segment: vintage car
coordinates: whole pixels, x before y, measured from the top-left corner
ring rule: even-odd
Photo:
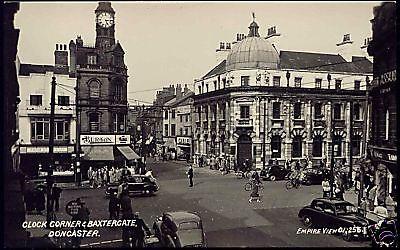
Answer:
[[[134,174],[136,175],[126,176],[127,180],[128,188],[129,195],[146,194],[153,194],[159,190],[159,186],[155,178],[149,177],[151,176],[140,175]],[[106,197],[109,197],[111,193],[117,194],[118,192],[118,186],[122,183],[120,182],[117,182],[113,183],[108,183],[105,191]]]
[[[271,166],[261,170],[260,175],[260,177],[264,180],[269,180],[273,181],[278,180],[283,180],[290,172],[291,171],[287,169],[282,166],[274,165]]]
[[[155,221],[153,225],[154,234],[159,240],[161,246],[166,247],[206,247],[205,235],[203,229],[201,218],[196,214],[190,212],[182,211],[178,211],[176,212],[166,212]]]
[[[321,184],[324,178],[324,175],[322,171],[317,169],[307,169],[309,170],[304,170],[301,175],[301,178],[302,184],[307,185],[312,185]]]
[[[298,216],[306,227],[321,228],[337,229],[336,232],[348,241],[354,238],[360,238],[367,237],[367,227],[373,222],[359,214],[356,207],[349,202],[335,199],[317,198],[312,201],[310,205],[306,206],[300,210]]]

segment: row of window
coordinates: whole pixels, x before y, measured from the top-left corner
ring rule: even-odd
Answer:
[[[30,95],[30,100],[29,102],[31,106],[42,106],[43,104],[42,95]],[[60,106],[69,106],[70,104],[70,97],[68,96],[58,96],[58,103],[56,103]]]
[[[165,136],[176,136],[176,126],[175,124],[171,124],[171,131],[169,131],[169,127],[168,124],[165,124],[164,126]],[[182,126],[179,131],[180,132],[179,135],[184,136],[189,136],[191,133],[189,127],[182,128]]]
[[[249,86],[250,82],[250,76],[241,76],[241,86]],[[273,76],[273,86],[276,87],[280,87],[281,85],[281,77],[279,76]],[[296,87],[300,88],[302,85],[302,78],[300,77],[295,77],[294,80],[294,87]],[[205,86],[206,90],[205,92],[209,92],[209,84],[204,85],[203,81],[202,86],[198,86],[199,94],[200,94],[204,92],[204,88]],[[319,88],[318,89],[322,88],[322,78],[316,78],[315,81],[315,88]],[[335,89],[341,89],[342,85],[342,80],[340,79],[335,79]],[[354,89],[356,90],[360,90],[361,86],[361,81],[359,80],[355,80],[354,83]],[[214,90],[220,89],[220,82],[214,81]],[[227,80],[223,79],[223,88],[227,87],[226,86],[226,81]],[[269,84],[269,77],[268,76],[265,83]]]
[[[92,99],[99,99],[100,97],[100,83],[97,81],[91,81],[89,84],[89,98]],[[118,83],[115,83],[113,87],[113,98],[116,100],[120,100],[122,99],[123,91],[122,84]]]
[[[32,118],[31,121],[31,140],[48,140],[50,136],[50,118]],[[70,136],[70,122],[67,120],[58,120],[56,119],[54,125],[55,123],[55,132],[54,139],[57,140],[69,140]]]
[[[292,158],[299,158],[303,157],[303,139],[299,136],[294,136],[292,143]],[[281,152],[282,138],[278,136],[273,136],[271,139],[271,149],[272,153],[271,158],[281,158]],[[312,153],[313,157],[323,157],[323,136],[316,136],[313,140],[312,149]],[[337,157],[343,157],[343,138],[339,136],[335,136],[333,139],[334,149],[334,155]],[[361,156],[361,145],[362,137],[358,135],[352,137],[352,150],[353,156]]]
[[[273,102],[273,106],[272,111],[273,111],[272,118],[275,119],[281,119],[281,102]],[[294,119],[301,119],[302,117],[301,110],[302,112],[302,102],[297,102],[293,104]],[[333,118],[336,120],[341,120],[342,114],[342,104],[334,104],[333,109]],[[241,105],[240,108],[240,118],[245,119],[250,119],[250,106]],[[361,105],[358,103],[353,103],[353,115],[355,120],[360,120],[361,116]],[[322,104],[317,102],[314,106],[314,119],[319,119],[323,117],[322,112]]]
[[[121,114],[115,113],[113,115],[113,131],[116,132],[125,132],[125,126],[126,128],[125,119],[125,114]],[[98,113],[90,113],[89,116],[89,131],[92,132],[100,132],[100,114]]]

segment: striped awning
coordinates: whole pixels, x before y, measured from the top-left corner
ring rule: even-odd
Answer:
[[[94,161],[114,161],[113,146],[82,146],[82,149],[84,153],[83,160]]]
[[[139,156],[128,146],[118,146],[117,148],[121,153],[127,160],[133,160],[138,159],[141,157]]]

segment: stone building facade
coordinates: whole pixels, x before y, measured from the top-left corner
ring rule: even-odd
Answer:
[[[316,164],[325,158],[329,167],[332,143],[334,143],[335,159],[345,160],[346,164],[361,156],[363,146],[363,121],[369,118],[363,116],[366,80],[367,76],[372,77],[372,63],[362,56],[354,56],[347,62],[341,55],[278,50],[269,40],[274,35],[270,34],[265,38],[260,36],[257,23],[253,20],[249,27],[249,36],[241,36],[230,48],[225,59],[195,83],[193,123],[194,129],[194,153],[200,155],[211,155],[230,154],[236,157],[238,164],[242,164],[245,159],[250,159],[257,168],[263,167],[269,159],[277,159],[282,166],[287,159],[303,159],[308,156]],[[337,46],[347,46],[351,41],[348,35]]]

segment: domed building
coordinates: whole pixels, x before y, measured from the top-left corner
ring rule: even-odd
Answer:
[[[278,50],[276,41],[277,35],[275,26],[269,29],[267,36],[260,35],[259,26],[253,19],[247,36],[238,33],[236,41],[229,43],[221,43],[217,53],[224,53],[217,65],[201,78],[194,81],[194,110],[193,114],[194,127],[193,144],[196,164],[200,156],[208,157],[229,156],[239,167],[248,159],[254,167],[261,168],[267,165],[270,160],[276,160],[283,166],[288,159],[299,160],[310,158],[315,166],[323,160],[330,164],[332,143],[335,150],[334,161],[344,160],[347,164],[362,156],[364,148],[362,144],[363,132],[362,126],[364,117],[365,84],[367,76],[372,80],[372,63],[364,57],[354,56],[349,62],[339,54],[331,54]],[[337,45],[341,50],[353,44],[347,35],[345,40]],[[354,116],[350,119],[350,108]]]

